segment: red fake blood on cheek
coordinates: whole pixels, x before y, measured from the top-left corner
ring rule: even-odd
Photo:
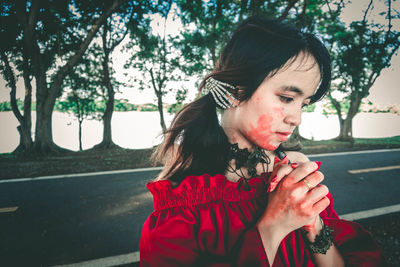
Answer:
[[[253,142],[257,144],[261,147],[268,150],[275,150],[277,146],[273,146],[269,141],[269,137],[270,137],[272,132],[271,129],[271,122],[273,119],[271,116],[264,114],[259,117],[256,127],[251,124],[250,125],[250,129],[247,133],[247,135]]]

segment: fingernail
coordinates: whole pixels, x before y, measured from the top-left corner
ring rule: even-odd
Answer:
[[[271,192],[273,189],[273,187],[275,183],[277,176],[276,174],[270,181],[267,191],[267,192]]]
[[[276,156],[275,155],[274,161],[274,165],[281,160],[280,159],[280,158]]]
[[[321,165],[321,161],[315,161],[315,162],[317,165],[317,169],[315,171],[319,170],[319,169]]]
[[[293,168],[297,168],[298,167],[298,163],[292,163],[289,165]]]
[[[278,183],[274,182],[272,184],[271,182],[267,190],[267,193],[272,191],[276,188],[277,184]]]
[[[277,175],[276,175],[270,180],[269,185],[270,185],[274,183],[276,181]]]

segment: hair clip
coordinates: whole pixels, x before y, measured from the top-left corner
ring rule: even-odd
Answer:
[[[237,89],[232,85],[224,82],[222,82],[217,80],[212,77],[209,77],[205,82],[205,89],[204,93],[206,94],[211,93],[218,107],[222,109],[227,109],[231,107],[236,107],[238,100],[225,88],[229,88],[235,90]]]

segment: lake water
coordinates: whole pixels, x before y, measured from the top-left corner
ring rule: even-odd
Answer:
[[[113,139],[115,143],[122,147],[129,148],[149,148],[159,143],[161,139],[160,137],[161,129],[158,112],[142,112],[132,111],[130,112],[114,112],[112,123],[112,129]],[[361,113],[356,115],[353,121],[353,131],[354,137],[365,138],[392,137],[400,134],[400,116],[395,114],[381,113],[377,114],[369,113]],[[315,113],[303,113],[300,129],[301,135],[309,139],[320,140],[335,138],[339,133],[339,123],[336,115],[325,116]],[[74,117],[65,113],[53,112],[53,137],[56,144],[62,147],[73,150],[78,150],[79,146],[78,135],[78,122]],[[16,128],[18,124],[17,120],[11,112],[0,112],[0,153],[11,152],[15,149],[19,141],[19,136]],[[100,142],[102,138],[102,123],[99,121],[89,120],[85,120],[82,125],[82,137],[83,149],[87,149],[92,147]],[[172,116],[166,113],[166,119],[167,125],[171,122]],[[32,111],[32,121],[34,125],[36,113]]]

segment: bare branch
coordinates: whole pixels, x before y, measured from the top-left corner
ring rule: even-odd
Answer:
[[[391,13],[391,0],[388,0],[388,31],[386,33],[385,39],[385,43],[386,43],[389,37],[391,30],[392,26],[391,21],[392,18]]]
[[[279,22],[280,21],[285,19],[288,15],[291,8],[293,8],[293,6],[300,0],[289,0],[289,2],[285,9],[280,17],[278,17]],[[306,0],[305,2],[307,2]],[[304,10],[303,12],[305,12]]]
[[[50,99],[55,99],[59,93],[59,90],[61,90],[61,85],[63,80],[68,73],[76,64],[81,58],[91,42],[95,35],[106,20],[114,11],[117,7],[121,5],[124,0],[115,0],[110,6],[97,20],[92,26],[85,39],[82,43],[79,48],[76,52],[63,67],[59,70],[55,76],[54,80],[50,89],[52,96]]]
[[[364,13],[363,20],[363,24],[365,24],[367,19],[368,18],[366,18],[370,8],[371,8],[372,4],[373,4],[373,0],[370,0],[370,2],[367,8]]]

